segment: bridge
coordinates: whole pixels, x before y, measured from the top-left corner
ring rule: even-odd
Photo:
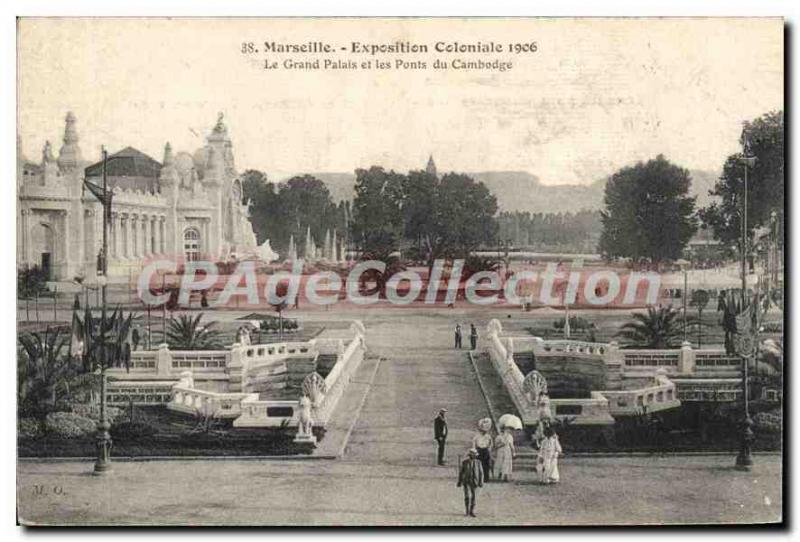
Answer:
[[[683,402],[735,402],[741,398],[741,359],[718,349],[693,349],[687,341],[679,349],[624,349],[616,342],[600,343],[572,340],[546,340],[531,336],[505,336],[499,320],[491,320],[487,328],[487,351],[494,367],[526,425],[536,425],[543,414],[537,400],[537,394],[528,384],[533,373],[542,375],[549,386],[552,381],[549,415],[557,419],[567,419],[578,425],[611,425],[617,417],[656,412],[676,408]]]
[[[366,348],[364,325],[355,320],[350,328],[353,336],[346,338],[315,338],[308,341],[271,343],[254,345],[235,343],[228,349],[215,351],[172,351],[163,343],[158,349],[132,352],[130,370],[116,368],[108,370],[107,402],[111,405],[165,405],[170,410],[190,415],[207,415],[233,420],[234,427],[296,427],[299,423],[302,395],[312,399],[312,416],[316,426],[324,428],[351,379],[363,359]]]

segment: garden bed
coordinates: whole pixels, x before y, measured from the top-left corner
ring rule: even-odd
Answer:
[[[204,456],[255,456],[272,455],[276,456],[309,455],[314,451],[313,445],[293,443],[295,429],[269,428],[233,428],[230,421],[216,421],[212,423],[168,411],[165,407],[142,407],[135,410],[133,423],[124,415],[114,423],[111,430],[113,441],[112,456],[123,457],[138,457],[159,456],[163,457]],[[73,438],[63,438],[51,433],[47,433],[38,438],[18,438],[18,457],[91,457],[96,455],[95,435],[91,434]],[[318,440],[324,439],[324,429],[315,428],[314,433]]]

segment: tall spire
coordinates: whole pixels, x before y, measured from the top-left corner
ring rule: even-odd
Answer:
[[[168,141],[165,145],[164,149],[163,166],[165,167],[174,166],[174,159],[171,145]]]
[[[305,257],[306,261],[313,261],[315,258],[315,249],[314,244],[311,233],[310,226],[307,226],[307,232],[306,239],[304,249]]]
[[[70,170],[76,168],[82,160],[81,151],[78,145],[79,140],[76,128],[76,117],[71,111],[67,113],[65,120],[65,128],[63,140],[63,145],[60,150],[57,162],[59,167],[63,171]]]
[[[161,187],[176,187],[179,182],[179,175],[175,166],[175,162],[170,143],[166,142],[164,149],[163,166],[160,171],[159,178],[159,191],[161,191]]]
[[[331,259],[331,242],[330,231],[331,230],[327,229],[325,235],[323,247],[323,251],[322,258],[325,259]]]
[[[431,154],[428,161],[426,168],[426,173],[434,177],[437,177],[437,171],[435,163]]]

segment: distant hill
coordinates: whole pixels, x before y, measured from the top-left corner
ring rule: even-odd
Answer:
[[[467,174],[484,183],[497,198],[500,211],[557,212],[575,212],[585,209],[594,210],[603,208],[605,179],[599,180],[587,185],[566,184],[562,185],[543,185],[535,175],[522,171],[486,171]],[[354,189],[355,177],[354,173],[318,172],[311,174],[326,183],[335,202],[354,198]],[[712,198],[708,194],[718,178],[718,173],[705,170],[690,170],[692,181],[691,194],[697,196],[697,207],[707,206]]]
[[[704,170],[689,170],[692,178],[691,194],[697,196],[696,205],[697,208],[704,207],[710,204],[711,201],[719,198],[709,195],[709,191],[713,188],[719,178],[720,174],[716,172]]]
[[[600,181],[587,185],[542,185],[536,176],[530,173],[521,171],[490,171],[484,172],[469,173],[473,178],[484,183],[497,198],[500,210],[507,211],[553,212],[578,211],[584,209],[598,209],[602,207],[604,181]]]
[[[355,180],[355,173],[333,173],[323,172],[321,173],[314,173],[310,174],[321,180],[327,185],[333,199],[337,203],[343,200],[350,200],[354,198],[355,194],[354,190]]]

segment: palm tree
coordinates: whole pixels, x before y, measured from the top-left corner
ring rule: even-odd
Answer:
[[[637,347],[644,348],[665,349],[680,346],[683,336],[682,322],[679,311],[671,307],[647,307],[647,313],[632,313],[632,321],[623,325],[617,335],[624,339],[626,347],[633,348]]]
[[[169,319],[167,331],[167,342],[170,348],[180,350],[210,350],[222,348],[222,335],[220,331],[215,329],[216,323],[212,321],[205,325],[199,325],[203,314],[201,313],[195,318],[189,315],[182,315]]]
[[[702,329],[703,325],[702,318],[702,313],[710,301],[710,296],[707,290],[701,289],[693,290],[690,302],[690,306],[695,307],[698,312],[697,325],[698,343],[698,347],[702,347]]]
[[[21,349],[18,359],[17,373],[18,383],[18,403],[21,410],[30,412],[35,415],[43,416],[54,409],[61,394],[69,394],[69,380],[78,374],[79,369],[69,355],[69,338],[61,327],[48,329],[44,332],[21,333],[18,339]]]
[[[74,312],[73,325],[73,343],[77,342],[76,353],[83,361],[83,369],[87,372],[100,372],[112,367],[124,367],[129,370],[130,366],[131,336],[133,316],[130,312],[126,318],[120,308],[116,309],[109,315],[104,311],[100,317],[93,316],[91,310],[86,308],[83,320]]]

